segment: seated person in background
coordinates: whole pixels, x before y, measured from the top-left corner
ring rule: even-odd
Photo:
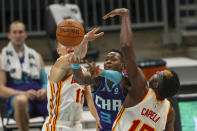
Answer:
[[[27,37],[26,28],[23,22],[16,21],[11,23],[8,35],[10,41],[7,46],[3,48],[0,57],[0,97],[4,98],[8,98],[6,105],[8,109],[8,116],[14,118],[18,127],[20,131],[28,131],[29,116],[31,117],[43,115],[44,116],[48,115],[47,108],[47,94],[46,89],[47,81],[47,77],[46,73],[44,69],[44,63],[42,58],[40,54],[33,49],[28,47],[25,43]]]
[[[96,66],[94,62],[91,64],[87,61],[86,61],[89,66],[89,71],[88,73],[82,72],[82,67],[81,69],[79,65],[78,67],[80,68],[73,69],[74,75],[76,81],[82,84],[88,85],[89,84],[94,85],[96,92],[95,90],[94,97],[94,101],[98,114],[99,114],[101,126],[105,128],[100,129],[100,131],[108,131],[112,130],[112,126],[115,119],[121,107],[127,92],[126,87],[130,83],[125,83],[127,79],[126,77],[122,75],[122,70],[124,69],[124,65],[123,56],[121,52],[117,50],[111,50],[107,55],[105,60],[104,63],[104,68],[103,70],[98,67],[100,66]],[[80,62],[80,58],[77,56],[73,56],[71,59],[71,63],[75,66],[77,66]]]

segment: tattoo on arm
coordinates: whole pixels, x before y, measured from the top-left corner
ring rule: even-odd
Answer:
[[[87,52],[88,45],[88,41],[87,40],[83,40],[79,47],[76,49],[75,54],[76,55],[81,57],[79,58],[84,58]]]
[[[86,72],[82,72],[81,68],[77,69],[73,69],[73,74],[76,81],[77,82],[84,85],[89,85],[95,83],[94,78],[92,78],[90,73]]]

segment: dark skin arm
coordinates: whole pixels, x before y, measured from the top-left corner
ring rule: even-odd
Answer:
[[[164,131],[174,131],[174,127],[175,117],[175,112],[173,107],[171,107],[170,112],[167,119],[166,126]]]
[[[78,83],[85,85],[89,85],[94,84],[98,85],[99,81],[100,81],[100,77],[94,78],[93,78],[89,72],[82,72],[82,69],[80,68],[78,69],[73,69],[73,74],[76,81]]]
[[[123,76],[121,82],[120,83],[123,89],[123,92],[124,96],[127,96],[128,92],[132,91],[131,90],[131,84],[128,79],[128,78]]]
[[[140,68],[138,68],[136,61],[135,55],[133,47],[134,46],[133,39],[133,33],[131,29],[130,13],[128,9],[123,8],[119,9],[116,9],[112,11],[103,17],[103,19],[106,19],[118,15],[122,17],[121,31],[120,34],[120,43],[122,52],[124,56],[123,58],[124,58],[126,69],[128,74],[128,78],[129,80],[132,84],[132,91],[127,92],[129,93],[131,98],[134,98],[132,104],[130,105],[134,105],[138,103],[145,94],[147,90],[146,85],[147,82],[145,77],[143,73]]]

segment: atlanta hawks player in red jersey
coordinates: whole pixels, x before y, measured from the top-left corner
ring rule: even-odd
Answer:
[[[113,130],[116,131],[173,131],[174,129],[175,112],[169,101],[165,98],[171,97],[176,94],[180,87],[179,79],[177,75],[174,71],[168,70],[161,71],[156,73],[148,82],[143,73],[137,65],[135,56],[133,48],[134,45],[133,40],[133,34],[131,28],[130,13],[128,9],[122,8],[120,9],[116,9],[112,11],[103,17],[105,19],[116,16],[117,15],[121,16],[122,20],[121,30],[120,35],[120,41],[122,53],[123,53],[127,72],[128,74],[128,78],[131,84],[128,88],[128,93],[121,109],[113,125]]]
[[[97,33],[100,29],[101,28],[95,28],[89,32],[85,35],[83,40],[81,44],[78,46],[73,47],[69,47],[63,46],[59,41],[57,51],[60,56],[52,67],[50,71],[50,74],[47,87],[48,110],[49,114],[49,118],[48,118],[43,126],[42,131],[80,131],[82,130],[82,126],[81,122],[83,109],[84,96],[86,96],[87,102],[90,109],[90,111],[96,119],[98,127],[99,125],[100,127],[100,123],[98,115],[92,99],[90,87],[88,86],[86,87],[76,83],[72,73],[72,68],[70,63],[69,62],[69,58],[75,54],[80,56],[81,58],[85,57],[87,51],[87,47],[88,41],[92,41],[101,36],[104,34],[103,32]]]

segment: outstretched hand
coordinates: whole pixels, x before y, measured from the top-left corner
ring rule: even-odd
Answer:
[[[96,66],[95,62],[92,62],[92,64],[88,63],[90,62],[86,60],[84,61],[88,64],[89,68],[89,72],[91,73],[92,77],[96,78],[97,77],[102,73],[102,69],[100,69],[99,65]]]
[[[103,17],[104,20],[109,19],[107,18],[113,17],[117,15],[124,16],[125,15],[129,15],[130,14],[128,9],[124,8],[118,8],[120,9],[116,9],[110,12],[104,16]]]
[[[88,41],[92,41],[98,38],[99,37],[103,36],[104,34],[104,32],[101,32],[97,34],[97,32],[101,29],[99,26],[98,28],[94,28],[90,31],[84,36],[84,39]]]

